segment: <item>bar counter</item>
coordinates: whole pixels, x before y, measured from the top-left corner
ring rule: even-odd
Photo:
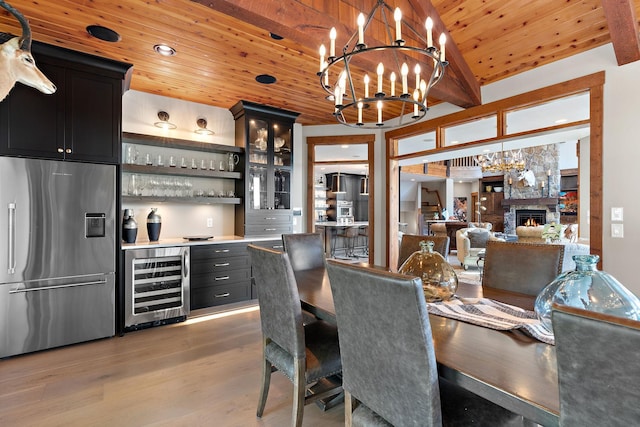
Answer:
[[[322,222],[315,222],[315,227],[316,231],[321,233],[323,236],[325,244],[325,253],[327,257],[331,257],[335,255],[335,250],[341,250],[346,248],[346,243],[336,237],[341,229],[349,227],[364,227],[369,225],[368,221],[356,221],[348,223],[340,223],[336,221],[324,221]]]

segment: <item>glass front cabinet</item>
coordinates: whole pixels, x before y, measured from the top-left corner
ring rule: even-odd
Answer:
[[[245,148],[245,181],[237,183],[237,190],[243,203],[236,207],[235,234],[243,236],[276,236],[292,232],[291,182],[293,166],[293,124],[299,114],[240,100],[231,110],[236,122],[236,146]]]

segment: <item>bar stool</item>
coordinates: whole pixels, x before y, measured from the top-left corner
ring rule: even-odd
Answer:
[[[369,256],[369,251],[368,230],[369,226],[368,225],[364,225],[359,227],[358,232],[358,237],[360,238],[362,245],[361,244],[362,253],[357,256],[365,258]]]
[[[359,234],[359,226],[346,226],[342,227],[340,231],[338,231],[337,236],[345,240],[345,256],[349,258],[355,257],[354,252],[355,246],[355,242]]]

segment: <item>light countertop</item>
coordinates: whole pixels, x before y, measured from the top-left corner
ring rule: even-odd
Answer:
[[[277,240],[279,237],[245,237],[231,235],[233,236],[215,236],[211,239],[207,240],[199,240],[191,241],[180,237],[161,239],[157,242],[141,241],[137,241],[134,243],[121,243],[121,250],[140,249],[144,249],[175,246],[187,246],[206,245],[230,243],[241,242],[247,242],[245,243],[260,241]]]

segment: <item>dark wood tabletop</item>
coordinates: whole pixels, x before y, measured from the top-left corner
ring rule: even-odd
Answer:
[[[440,375],[485,398],[544,426],[558,426],[559,400],[555,347],[538,341],[518,331],[498,331],[435,315],[430,315],[435,352]],[[302,305],[304,309],[327,321],[335,322],[335,311],[327,273],[324,268],[295,272]],[[465,298],[486,297],[531,310],[535,297],[493,289],[484,289],[478,285],[460,283],[457,294]]]

